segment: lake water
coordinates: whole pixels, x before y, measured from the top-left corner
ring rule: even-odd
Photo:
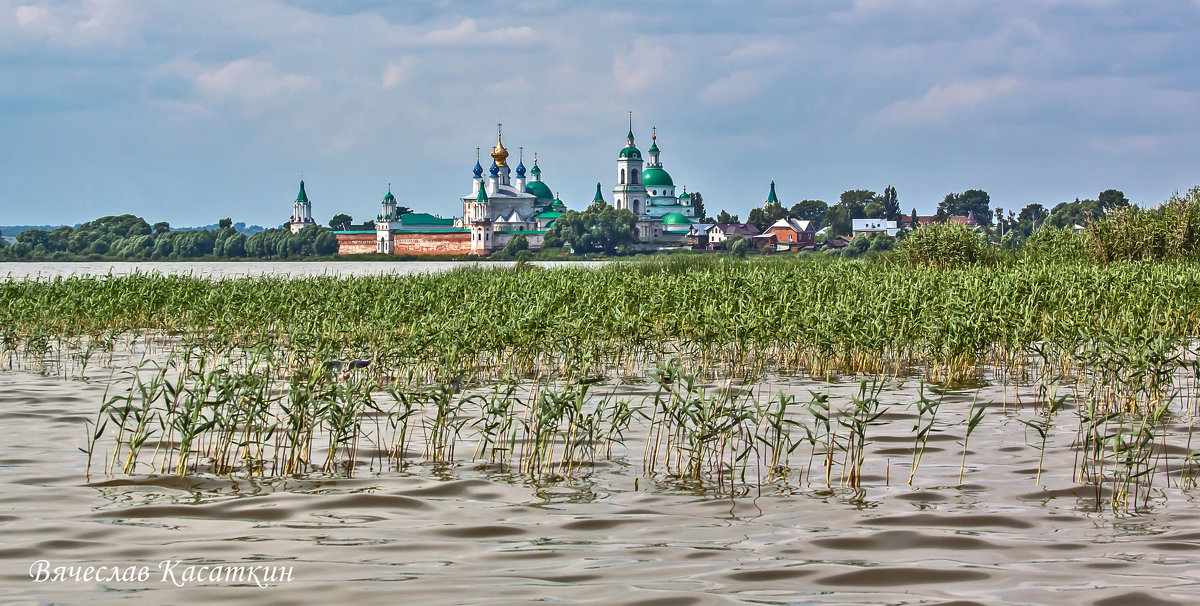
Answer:
[[[943,427],[931,439],[912,486],[907,481],[912,459],[913,382],[892,383],[881,398],[888,411],[870,441],[862,491],[825,485],[820,463],[784,484],[733,499],[662,478],[641,477],[645,424],[635,424],[624,448],[569,480],[534,482],[514,472],[472,462],[468,442],[454,465],[415,464],[399,472],[363,458],[354,479],[313,474],[271,479],[204,475],[182,477],[150,473],[85,476],[85,421],[94,419],[108,380],[100,370],[87,382],[20,370],[0,371],[0,532],[0,603],[267,603],[523,604],[533,602],[640,605],[767,604],[1094,604],[1100,606],[1197,603],[1200,598],[1200,509],[1194,492],[1163,488],[1140,515],[1119,515],[1096,508],[1091,489],[1072,479],[1074,421],[1063,411],[1048,443],[1041,482],[1036,479],[1040,452],[1019,420],[1032,415],[993,389],[983,390],[991,411],[971,442],[964,482],[959,482],[961,423],[974,391],[947,392]],[[269,588],[203,581],[181,587],[163,582],[156,566],[165,559],[188,565],[278,564],[293,566],[293,582]],[[32,583],[28,569],[38,559],[58,565],[147,565],[155,571],[149,582]],[[788,390],[803,398],[809,389],[828,390],[838,402],[853,396],[858,384],[787,381],[761,388]],[[611,385],[618,396],[645,397],[649,385]],[[792,464],[804,468],[807,453]]]
[[[136,272],[202,276],[218,278],[253,276],[300,276],[331,275],[346,276],[392,274],[412,274],[448,271],[458,268],[471,266],[504,268],[514,264],[509,261],[426,261],[368,262],[356,261],[334,262],[325,261],[303,262],[274,261],[270,262],[12,262],[0,263],[0,278],[27,278],[31,277],[127,275]],[[605,261],[531,261],[533,265],[544,267],[599,267]]]

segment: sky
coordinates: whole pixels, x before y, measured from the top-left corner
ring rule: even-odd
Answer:
[[[742,217],[766,198],[772,178],[786,206],[808,198],[835,202],[844,190],[896,188],[902,208],[928,214],[947,193],[982,188],[1004,209],[1093,197],[1106,188],[1120,188],[1135,203],[1156,204],[1200,180],[1200,0],[890,0],[575,2],[548,0],[467,1],[301,0],[92,0],[40,2],[0,0],[0,224],[70,224],[126,212],[179,226],[210,224],[223,217],[272,227],[287,220],[302,175],[318,222],[344,212],[360,220],[374,218],[389,182],[401,205],[445,216],[461,215],[460,197],[469,192],[476,147],[491,148],[499,122],[512,157],[537,151],[545,182],[573,209],[587,206],[599,181],[609,202],[629,117],[642,150],[657,126],[663,164],[678,185],[703,194],[710,215],[723,208]]]

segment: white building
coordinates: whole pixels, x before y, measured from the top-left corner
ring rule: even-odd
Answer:
[[[885,233],[889,236],[896,237],[899,231],[898,222],[893,220],[877,219],[853,219],[853,232],[854,236],[863,235],[870,235],[878,233]]]
[[[624,146],[617,156],[617,183],[613,191],[615,208],[629,210],[638,216],[637,226],[639,238],[645,242],[656,240],[681,241],[690,230],[692,224],[696,218],[690,195],[685,191],[676,198],[673,180],[662,164],[655,130],[652,136],[652,144],[648,151],[648,160],[644,167],[641,152],[636,146],[631,122]]]

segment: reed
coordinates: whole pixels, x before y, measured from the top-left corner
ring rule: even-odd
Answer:
[[[792,257],[746,261],[692,257],[614,264],[598,269],[463,270],[433,275],[212,280],[152,274],[0,282],[0,343],[7,366],[94,380],[109,369],[128,371],[110,387],[84,442],[88,457],[107,473],[354,474],[364,443],[394,467],[476,461],[541,479],[578,477],[597,461],[622,456],[631,425],[646,424],[643,475],[733,490],[741,483],[785,483],[798,475],[814,484],[859,488],[872,459],[871,437],[883,414],[878,386],[898,375],[921,379],[909,482],[913,483],[932,434],[949,426],[941,400],[926,398],[927,385],[944,391],[999,375],[1016,387],[1038,387],[1042,407],[1023,426],[1037,435],[1039,484],[1055,415],[1068,401],[1080,407],[1075,476],[1112,495],[1110,508],[1143,508],[1164,464],[1176,465],[1180,486],[1195,484],[1197,463],[1191,446],[1163,449],[1165,420],[1198,407],[1200,265],[1189,261],[1116,261],[1104,264],[1031,256],[962,264],[809,261]],[[777,372],[812,379],[863,378],[858,395],[840,402],[817,393],[806,403],[785,392],[757,397],[745,386]],[[617,399],[609,390],[615,377],[648,378],[655,392],[643,401]],[[985,405],[975,402],[966,413],[958,478],[964,480],[969,441],[984,421]],[[332,359],[370,361],[354,370],[330,367]]]

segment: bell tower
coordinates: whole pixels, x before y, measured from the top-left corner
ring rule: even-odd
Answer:
[[[614,206],[618,209],[627,209],[640,217],[646,215],[647,191],[642,179],[643,160],[640,150],[636,147],[632,127],[632,112],[629,111],[629,129],[627,134],[625,147],[619,152],[617,162],[617,184],[614,188]]]

